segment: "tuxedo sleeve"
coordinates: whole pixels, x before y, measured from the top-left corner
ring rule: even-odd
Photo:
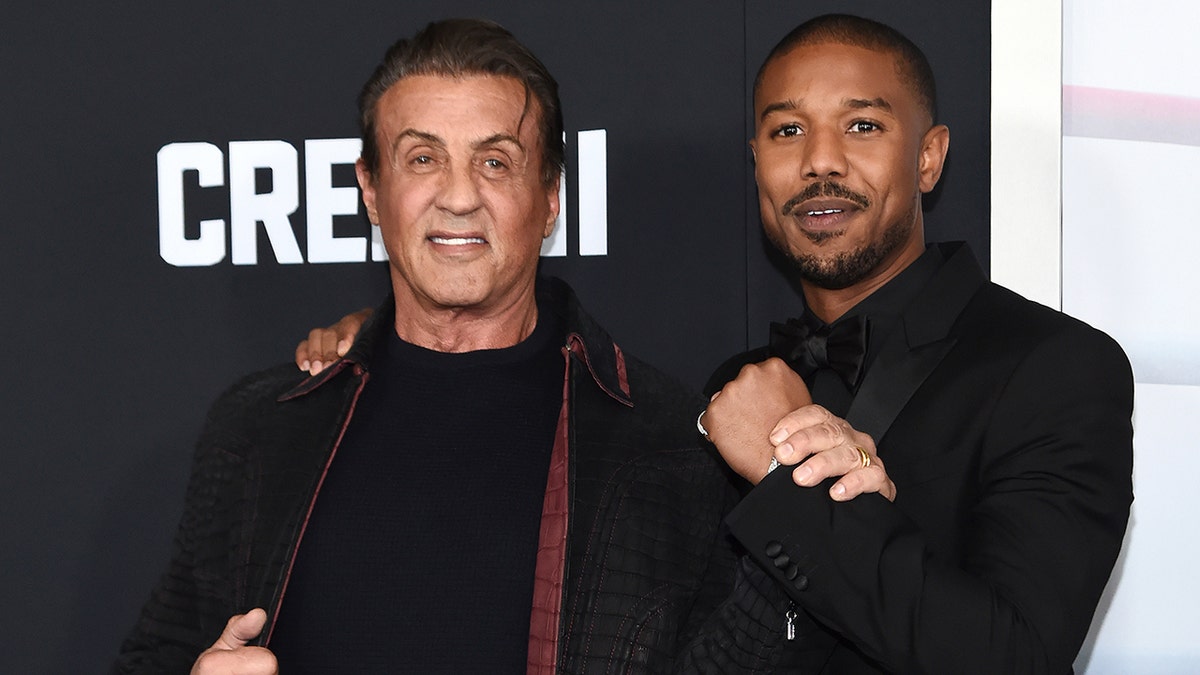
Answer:
[[[1087,328],[1054,336],[1034,346],[1008,375],[993,406],[973,414],[987,416],[983,437],[953,451],[979,455],[962,487],[970,507],[958,515],[961,545],[953,552],[933,541],[904,511],[905,485],[899,485],[896,505],[875,494],[836,504],[827,496],[831,481],[814,488],[797,487],[786,470],[772,472],[727,518],[732,533],[800,608],[884,670],[908,673],[1067,673],[1084,638],[1095,608],[1120,549],[1132,496],[1132,375],[1122,350],[1105,335]],[[951,424],[934,410],[929,412],[927,424]]]

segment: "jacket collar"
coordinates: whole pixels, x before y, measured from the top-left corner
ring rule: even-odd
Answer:
[[[570,286],[556,277],[539,278],[537,290],[540,306],[555,312],[566,329],[567,340],[564,348],[567,353],[581,360],[587,367],[593,382],[610,397],[629,407],[634,405],[627,377],[626,357],[621,349],[610,336],[584,309]]]
[[[858,430],[870,434],[878,444],[899,413],[957,341],[951,330],[969,301],[987,281],[969,248],[962,242],[938,244],[945,259],[943,266],[905,310],[901,316],[902,330],[893,330],[869,368],[846,416],[847,420]]]

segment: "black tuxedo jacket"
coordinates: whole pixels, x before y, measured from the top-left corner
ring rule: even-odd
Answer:
[[[829,646],[822,673],[1069,673],[1120,548],[1132,499],[1132,375],[1125,355],[1112,339],[1082,323],[987,282],[966,245],[945,244],[945,265],[909,307],[868,369],[846,417],[856,429],[870,433],[898,493],[894,504],[875,494],[836,504],[826,494],[832,480],[817,488],[798,488],[786,470],[776,471],[754,488],[727,520],[733,534],[786,591],[800,614],[799,641]],[[718,372],[737,372],[729,366],[763,358],[761,350],[738,357]]]

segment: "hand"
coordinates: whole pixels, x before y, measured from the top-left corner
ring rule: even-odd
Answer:
[[[714,395],[704,413],[702,423],[725,461],[734,471],[755,485],[767,474],[774,448],[768,437],[779,420],[791,411],[811,403],[811,397],[802,379],[783,361],[777,358],[771,358],[763,362],[744,366],[735,379]]]
[[[256,608],[247,613],[231,617],[221,635],[208,650],[201,653],[191,671],[191,675],[278,675],[278,664],[276,658],[267,648],[247,646],[246,643],[258,636],[264,628],[267,617],[266,612],[260,608]]]
[[[310,331],[308,338],[302,341],[296,348],[295,361],[300,370],[307,371],[312,375],[318,374],[327,366],[346,354],[349,350],[361,326],[374,310],[367,308],[343,317],[333,325],[326,328],[316,328]]]
[[[821,406],[809,405],[792,411],[778,421],[770,433],[770,441],[774,446],[774,455],[781,464],[792,465],[809,458],[793,470],[793,480],[797,485],[811,487],[830,477],[842,476],[830,489],[830,497],[836,501],[846,501],[865,493],[878,492],[890,501],[896,498],[896,487],[887,474],[882,461],[877,455],[874,440],[867,434],[857,431],[845,420],[837,417]],[[863,467],[863,452],[869,459],[869,466]]]

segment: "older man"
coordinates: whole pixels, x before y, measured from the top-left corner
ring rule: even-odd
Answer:
[[[504,29],[483,21],[454,20],[436,23],[391,47],[359,98],[364,151],[356,169],[369,219],[380,227],[390,262],[392,296],[379,307],[343,360],[304,380],[287,366],[252,375],[236,385],[215,404],[199,444],[171,566],[150,599],[116,666],[119,672],[271,673],[338,672],[486,673],[755,671],[779,659],[786,599],[760,570],[746,564],[735,593],[733,547],[719,528],[735,497],[734,483],[716,453],[699,442],[692,419],[702,404],[673,380],[623,352],[585,312],[564,283],[536,278],[539,249],[557,217],[562,128],[556,84],[543,65]]]

